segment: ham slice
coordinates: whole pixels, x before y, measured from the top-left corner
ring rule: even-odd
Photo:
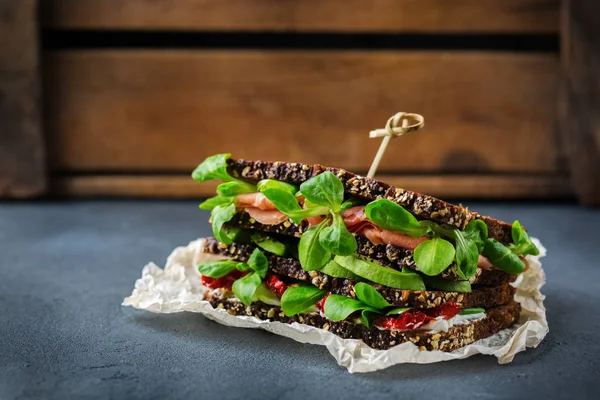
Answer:
[[[363,206],[355,206],[343,211],[341,215],[344,219],[346,226],[350,228],[350,227],[366,222],[372,224],[367,218],[364,209],[366,208]]]
[[[406,235],[402,233],[381,229],[368,220],[364,211],[364,206],[356,206],[342,212],[342,216],[344,220],[346,227],[353,233],[367,237],[373,243],[377,245],[384,244],[388,244],[407,249],[413,250],[420,244],[428,238],[417,238]]]
[[[273,203],[262,193],[250,193],[246,194],[238,195],[235,200],[236,207],[243,209],[254,219],[258,222],[265,225],[277,225],[287,220],[287,217],[277,209]]]
[[[319,224],[324,218],[321,216],[314,216],[316,217],[312,217],[306,218],[306,220],[309,224],[309,226],[313,226]]]
[[[264,194],[260,193],[249,193],[247,194],[241,194],[236,197],[235,202],[236,207],[241,208],[254,208],[259,209],[265,211],[277,211],[275,206]]]
[[[427,238],[418,238],[409,236],[399,232],[395,232],[387,230],[383,230],[377,227],[368,227],[361,232],[361,234],[369,239],[373,244],[389,244],[406,249],[413,250],[420,244],[425,241],[430,240]]]
[[[355,206],[342,212],[341,215],[348,230],[354,234],[364,236],[376,245],[389,244],[406,249],[413,250],[420,244],[429,239],[428,237],[417,238],[406,235],[402,233],[382,229],[377,226],[368,220],[364,211],[364,206]],[[288,218],[284,214],[277,210],[273,203],[269,200],[261,193],[250,193],[237,196],[235,203],[238,208],[242,208],[253,218],[258,222],[265,225],[276,225],[284,222]],[[490,269],[495,268],[486,257],[479,255],[478,266],[483,269]],[[320,215],[306,219],[311,226],[318,224],[324,219]]]
[[[253,207],[248,207],[244,209],[250,216],[258,222],[264,225],[277,225],[282,223],[287,220],[287,216],[279,211],[275,210],[263,210],[259,208]]]
[[[496,267],[493,266],[489,260],[489,259],[480,254],[479,256],[478,263],[478,267],[485,270],[495,269]]]

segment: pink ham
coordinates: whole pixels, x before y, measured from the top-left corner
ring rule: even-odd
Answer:
[[[489,259],[480,254],[479,257],[478,262],[478,266],[479,268],[487,270],[497,268],[493,266],[489,260]]]
[[[272,210],[277,211],[275,206],[264,194],[260,193],[250,193],[246,194],[238,195],[235,200],[236,207],[241,208],[255,208],[266,211]]]
[[[259,208],[252,207],[248,207],[244,209],[250,216],[258,222],[264,225],[277,225],[287,220],[287,216],[279,211],[275,210],[263,210]]]
[[[367,237],[373,244],[389,244],[408,249],[413,250],[420,244],[428,238],[417,238],[406,235],[402,233],[381,229],[368,220],[364,211],[364,206],[356,206],[342,212],[342,216],[347,227],[352,232]]]
[[[373,244],[389,244],[406,249],[413,250],[420,244],[425,241],[430,240],[427,238],[418,238],[409,236],[399,232],[395,232],[381,229],[377,227],[367,227],[360,233],[369,239]]]
[[[316,217],[312,217],[306,218],[306,220],[309,224],[309,226],[313,226],[319,224],[324,218],[321,216],[314,216]]]
[[[365,207],[363,206],[355,206],[343,211],[341,215],[344,219],[346,226],[350,227],[361,223],[366,221],[370,223],[370,221],[368,220],[364,211]]]

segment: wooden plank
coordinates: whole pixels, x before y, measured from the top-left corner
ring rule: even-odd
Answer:
[[[499,198],[503,199],[532,198],[542,199],[553,198],[566,198],[572,195],[564,176],[558,175],[547,175],[537,176],[529,175],[515,176],[459,175],[437,176],[409,175],[378,175],[377,179],[408,189],[441,197],[454,198]],[[71,176],[57,177],[53,180],[52,193],[57,196],[80,197],[129,197],[152,198],[189,198],[210,197],[215,194],[216,182],[210,182],[199,184],[193,181],[188,175],[162,176],[118,176],[88,175],[86,176]]]
[[[372,32],[411,32],[454,33],[477,32],[512,33],[557,33],[559,0],[384,0],[296,0],[292,1],[270,0],[168,0],[86,0],[48,0],[42,2],[44,24],[48,27],[70,29],[222,30],[271,31]]]
[[[592,1],[570,0],[565,3],[563,18],[563,41],[562,64],[563,68],[562,97],[559,110],[562,118],[561,128],[564,146],[568,151],[572,186],[582,204],[593,206],[600,206],[600,117],[597,112],[600,108],[600,27],[598,23],[600,12],[600,3]]]
[[[380,141],[367,138],[370,129],[383,127],[388,117],[397,111],[419,112],[425,116],[427,128],[392,142],[380,166],[379,172],[517,172],[552,173],[560,169],[557,164],[558,148],[552,133],[555,122],[557,60],[551,55],[494,53],[380,52],[208,51],[126,51],[53,51],[45,56],[47,123],[52,169],[62,171],[190,171],[208,155],[230,151],[236,158],[298,161],[342,167],[359,172],[367,171]]]
[[[41,195],[45,190],[46,179],[45,172],[45,151],[42,137],[39,98],[38,42],[37,37],[37,1],[33,0],[14,1],[10,0],[0,0],[0,197],[11,197],[20,198]]]

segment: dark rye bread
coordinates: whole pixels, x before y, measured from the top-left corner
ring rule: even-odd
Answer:
[[[355,236],[358,246],[357,253],[366,257],[376,260],[381,264],[399,270],[405,267],[414,271],[419,271],[414,261],[412,250],[405,249],[389,244],[375,245],[366,238],[361,236]],[[477,268],[474,276],[469,279],[471,284],[482,285],[499,285],[504,283],[513,282],[517,277],[499,269],[485,269]],[[464,280],[457,274],[457,265],[454,263],[438,276],[447,280],[457,281]]]
[[[505,304],[512,300],[515,290],[510,284],[506,283],[501,285],[474,287],[471,293],[446,292],[437,290],[417,291],[404,290],[386,287],[379,284],[371,284],[390,304],[396,307],[432,308],[448,302],[454,302],[465,308],[480,307],[487,308]],[[266,253],[270,272],[275,274],[311,284],[329,292],[349,297],[356,298],[354,289],[355,281],[341,278],[334,278],[317,271],[308,272],[302,269],[299,262],[292,258],[281,257]],[[250,245],[235,243],[228,245],[219,242],[214,238],[207,238],[203,251],[209,254],[223,255],[239,261],[247,261],[254,248]]]
[[[316,313],[302,314],[290,317],[285,316],[279,307],[257,302],[247,306],[235,299],[222,298],[218,292],[208,292],[205,297],[215,309],[225,309],[230,315],[239,316],[253,316],[259,319],[280,322],[290,324],[295,322],[326,330],[344,339],[359,339],[372,348],[382,350],[386,350],[394,346],[410,341],[423,351],[439,350],[449,352],[469,344],[477,340],[488,337],[515,324],[518,320],[520,312],[520,304],[513,301],[503,306],[487,309],[485,317],[467,324],[452,327],[446,332],[437,333],[415,330],[408,331],[384,330],[376,327],[368,328],[366,326],[345,321],[332,321]]]
[[[412,251],[392,245],[375,245],[366,238],[362,236],[355,236],[358,245],[357,254],[376,260],[382,264],[398,270],[400,270],[405,267],[418,272],[418,269],[414,262]],[[280,234],[287,236],[299,237],[307,230],[309,226],[307,222],[303,221],[298,225],[289,220],[277,225],[267,225],[261,224],[251,218],[247,212],[239,211],[228,224],[228,226],[237,227],[249,230]],[[497,285],[508,282],[512,282],[516,279],[516,275],[512,275],[498,269],[484,270],[478,267],[475,274],[470,280],[471,284],[490,285]],[[452,264],[449,268],[442,272],[439,276],[444,279],[457,281],[462,279],[456,271],[456,265]]]
[[[298,185],[311,178],[326,171],[334,173],[344,184],[345,192],[351,195],[370,201],[381,198],[388,199],[402,206],[416,217],[450,225],[463,229],[472,219],[482,219],[488,227],[490,237],[504,243],[511,243],[511,224],[478,214],[460,206],[453,205],[431,196],[393,187],[383,182],[355,174],[339,168],[326,167],[319,164],[312,165],[299,163],[237,160],[231,158],[228,162],[228,171],[232,176],[252,182],[257,182],[262,179],[273,179]]]

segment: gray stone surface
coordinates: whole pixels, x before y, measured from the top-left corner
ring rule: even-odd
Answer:
[[[296,342],[261,331],[227,328],[194,314],[156,315],[119,306],[149,260],[162,265],[172,248],[209,233],[206,213],[198,210],[194,202],[94,201],[49,203],[0,203],[0,399],[134,398],[147,399],[182,398],[222,399],[237,398],[257,399],[350,398],[460,398],[598,398],[599,389],[600,273],[598,231],[600,212],[569,205],[517,204],[469,204],[471,208],[504,220],[518,219],[550,249],[544,264],[549,279],[544,289],[551,332],[539,347],[518,355],[511,365],[499,365],[493,356],[476,356],[466,360],[426,365],[401,365],[375,373],[351,375],[336,364],[325,348]]]

